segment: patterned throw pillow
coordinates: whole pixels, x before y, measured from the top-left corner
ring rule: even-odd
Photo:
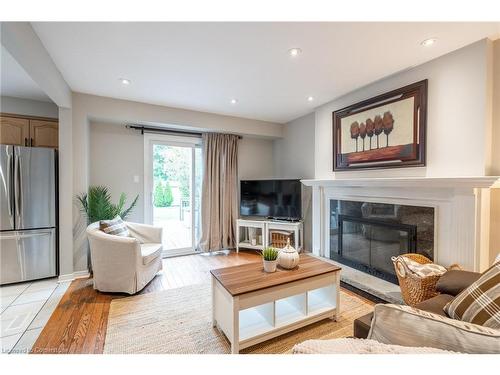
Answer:
[[[120,216],[116,216],[114,219],[110,220],[101,220],[100,223],[100,230],[106,233],[107,234],[127,237],[129,236],[129,232],[124,222],[121,218]]]
[[[449,317],[491,328],[500,329],[500,263],[496,263],[483,273],[479,279],[459,294],[444,307],[444,311]]]

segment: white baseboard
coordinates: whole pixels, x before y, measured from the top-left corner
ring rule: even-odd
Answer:
[[[82,278],[86,278],[90,276],[89,272],[88,270],[85,270],[81,271],[77,271],[69,274],[59,275],[58,280],[58,282],[63,282],[72,281],[76,279]]]

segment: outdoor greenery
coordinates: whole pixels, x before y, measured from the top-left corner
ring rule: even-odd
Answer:
[[[277,259],[279,252],[278,250],[272,247],[266,247],[262,252],[262,256],[265,261],[274,261]]]
[[[87,193],[83,193],[77,196],[77,199],[80,203],[82,212],[86,215],[89,224],[100,220],[109,220],[119,215],[124,221],[137,204],[139,196],[137,195],[128,208],[125,208],[126,198],[126,193],[121,193],[117,204],[112,203],[111,199],[111,195],[108,188],[104,186],[90,186]]]
[[[171,187],[168,181],[164,184],[161,180],[155,185],[154,196],[154,207],[171,207],[173,200],[173,196]]]
[[[190,149],[156,144],[153,148],[153,172],[154,180],[166,183],[169,181],[175,181],[179,183],[179,188],[181,195],[181,199],[188,199],[190,196],[191,160]],[[159,206],[155,204],[158,207],[168,207],[166,206]]]

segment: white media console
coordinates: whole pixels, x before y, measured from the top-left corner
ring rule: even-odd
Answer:
[[[236,245],[236,251],[239,252],[239,247],[244,248],[257,250],[261,250],[271,245],[271,233],[274,231],[279,231],[292,233],[294,240],[292,244],[299,252],[303,247],[303,225],[302,221],[293,222],[273,220],[243,219],[237,219],[236,236],[237,240]]]

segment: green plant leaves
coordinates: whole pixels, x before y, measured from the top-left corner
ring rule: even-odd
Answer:
[[[127,209],[123,209],[126,202],[126,195],[122,192],[116,205],[111,202],[111,195],[108,188],[104,186],[90,186],[87,193],[83,193],[77,196],[77,199],[81,206],[81,211],[85,213],[89,224],[100,220],[109,220],[119,215],[124,221],[136,205],[139,197],[138,194]]]
[[[264,260],[269,261],[273,261],[277,259],[279,252],[280,251],[276,249],[271,247],[266,247],[262,252],[262,256]]]

